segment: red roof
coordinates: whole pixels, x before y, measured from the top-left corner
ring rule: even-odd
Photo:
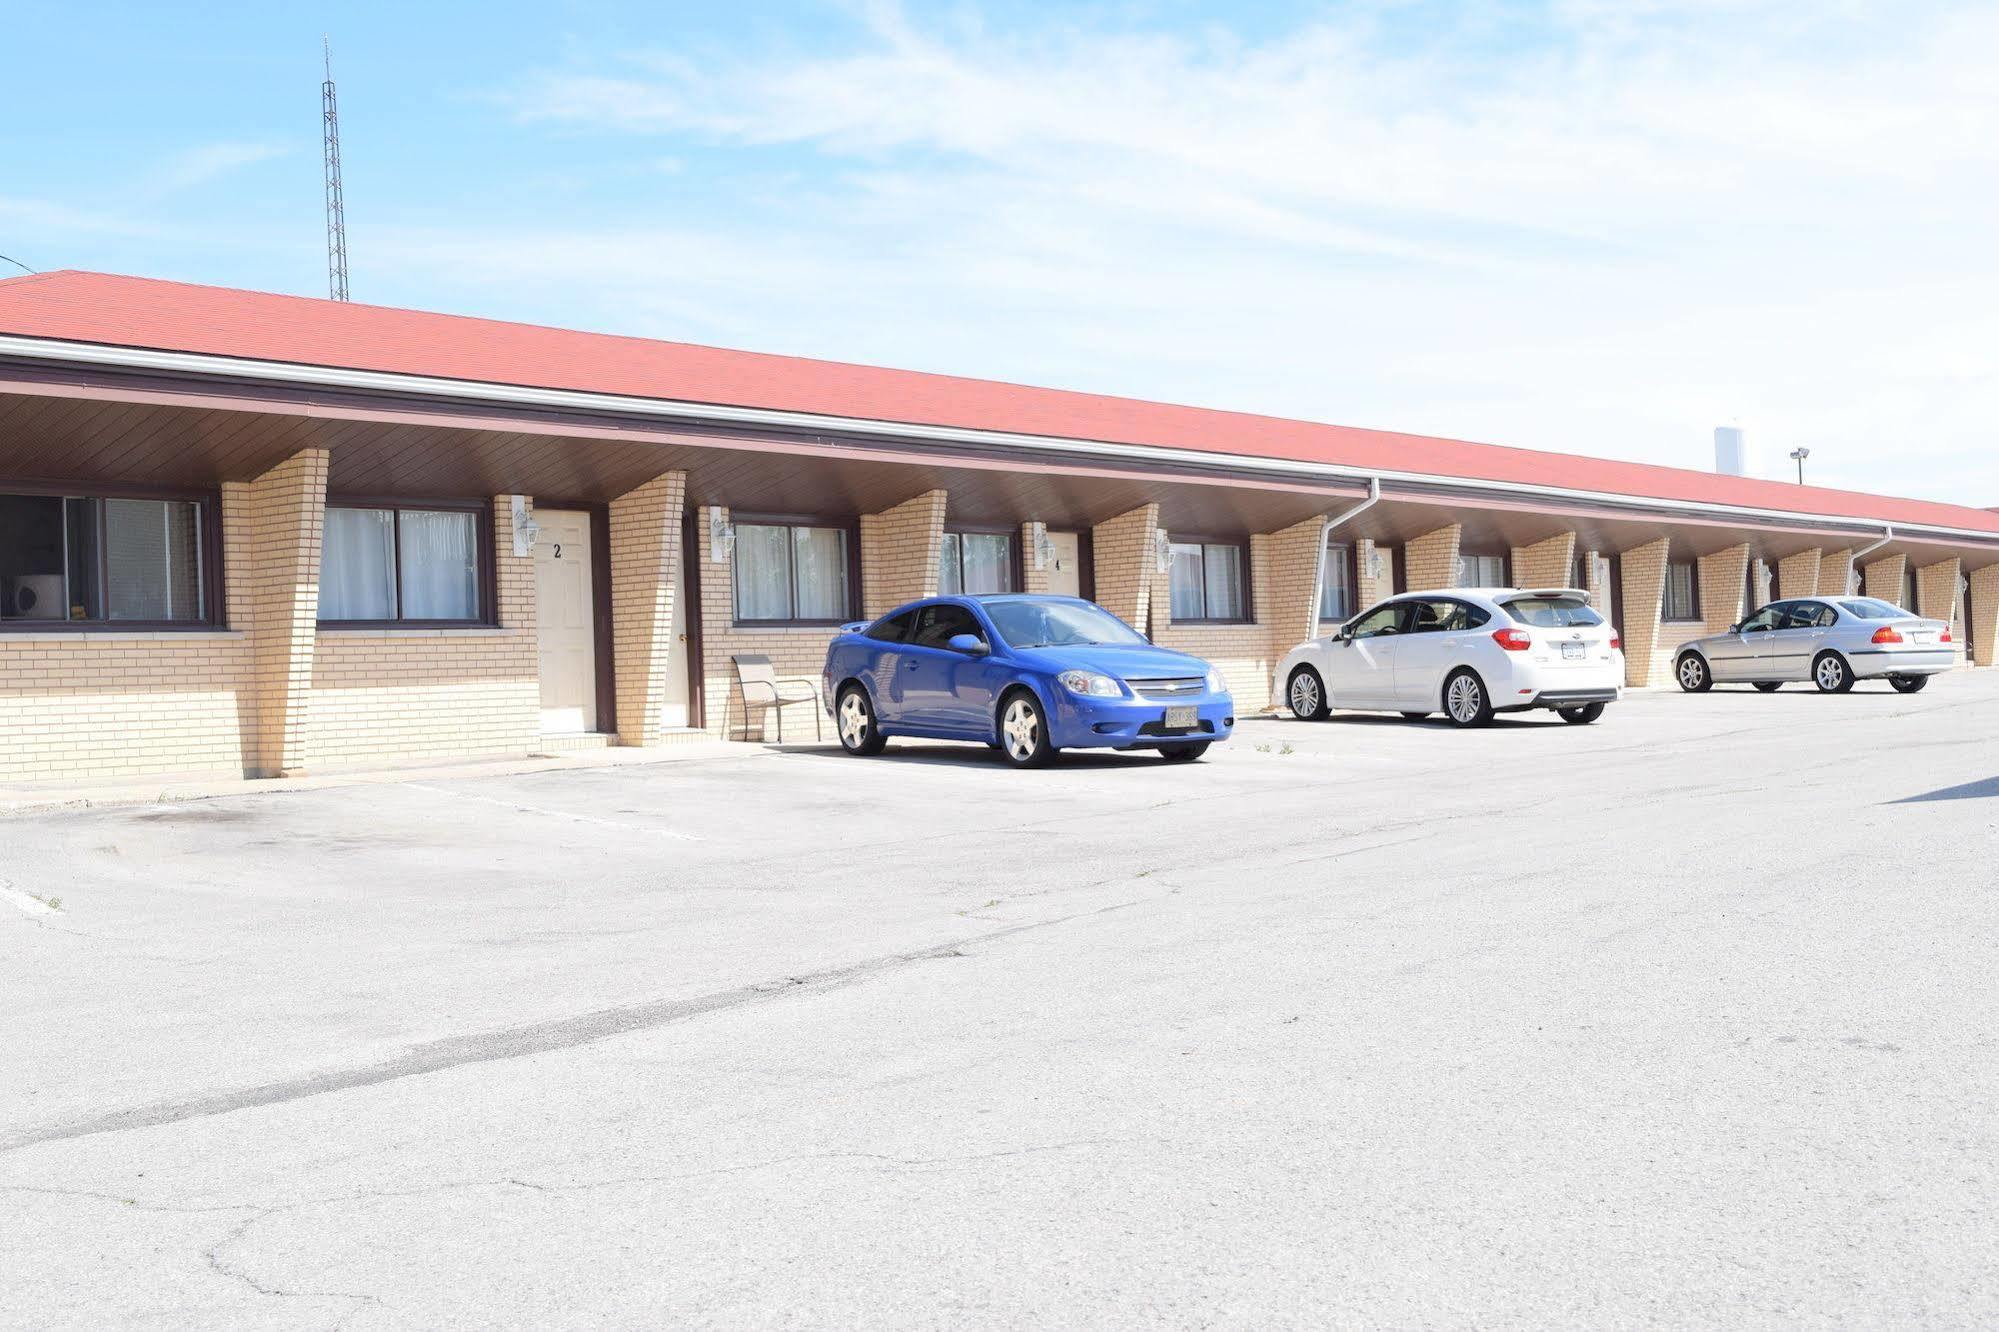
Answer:
[[[1650,465],[963,378],[359,304],[78,271],[61,271],[0,281],[0,334],[525,386],[1192,450],[1462,478],[1999,533],[1999,515],[1981,509]]]

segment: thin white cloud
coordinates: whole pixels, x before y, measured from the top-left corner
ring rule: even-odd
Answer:
[[[1792,441],[1812,443],[1817,480],[1999,503],[1998,277],[1988,252],[1999,217],[1999,99],[1983,53],[1999,48],[1999,15],[1986,6],[1561,0],[1517,50],[1441,27],[1418,46],[1366,7],[1256,43],[1213,30],[1173,36],[1063,26],[998,35],[972,20],[931,27],[875,4],[852,52],[830,55],[643,58],[536,77],[517,97],[526,119],[633,137],[635,155],[728,149],[741,171],[713,187],[737,192],[669,230],[637,219],[553,225],[533,235],[391,237],[389,254],[469,285],[550,281],[606,293],[599,319],[642,331],[1700,466],[1712,423],[1741,418],[1777,460]],[[763,152],[812,155],[816,172],[758,178]]]
[[[292,151],[290,146],[282,143],[229,141],[197,145],[172,154],[158,165],[150,175],[149,184],[160,193],[191,189],[206,185],[244,168],[284,156]]]

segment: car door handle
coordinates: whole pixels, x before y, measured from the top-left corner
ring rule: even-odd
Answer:
[[[913,660],[905,662],[905,669],[910,670],[917,670],[919,663]]]

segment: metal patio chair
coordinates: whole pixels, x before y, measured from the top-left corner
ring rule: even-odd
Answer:
[[[761,654],[735,654],[732,659],[745,705],[745,728],[747,734],[752,708],[775,709],[777,717],[777,743],[782,744],[784,706],[789,703],[806,702],[814,703],[815,739],[823,741],[823,724],[818,683],[808,677],[782,677],[777,675],[769,658]]]

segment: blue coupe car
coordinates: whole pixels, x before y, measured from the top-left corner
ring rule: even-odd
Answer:
[[[926,599],[897,609],[876,622],[847,625],[829,647],[824,676],[825,698],[845,750],[858,756],[879,753],[890,736],[985,741],[1018,767],[1041,766],[1063,748],[1157,749],[1168,761],[1192,761],[1233,731],[1235,705],[1219,672],[1203,660],[1159,647],[1095,603],[1070,597],[1014,594]]]

